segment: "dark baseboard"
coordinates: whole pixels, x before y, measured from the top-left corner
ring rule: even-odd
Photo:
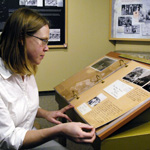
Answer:
[[[55,91],[39,91],[39,96],[44,96],[55,95]]]

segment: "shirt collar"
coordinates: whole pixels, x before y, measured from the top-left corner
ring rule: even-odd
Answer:
[[[4,79],[8,79],[12,74],[11,70],[7,69],[5,66],[3,61],[1,57],[0,58],[0,74]]]

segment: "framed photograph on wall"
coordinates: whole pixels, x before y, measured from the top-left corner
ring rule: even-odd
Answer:
[[[46,17],[47,19],[50,23],[50,33],[48,45],[49,48],[67,48],[68,43],[67,39],[68,39],[67,35],[68,25],[67,27],[68,22],[67,13],[68,13],[67,8],[67,0],[1,0],[0,3],[0,32],[2,32],[3,28],[8,17],[17,9],[21,7],[27,7],[34,10],[39,12],[42,16]]]
[[[109,39],[112,40],[117,40],[136,41],[150,41],[150,0],[110,0],[110,26]]]

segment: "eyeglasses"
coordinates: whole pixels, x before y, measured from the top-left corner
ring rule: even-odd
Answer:
[[[42,45],[44,46],[48,44],[48,40],[40,38],[36,36],[29,34],[28,35],[36,38],[42,41]]]

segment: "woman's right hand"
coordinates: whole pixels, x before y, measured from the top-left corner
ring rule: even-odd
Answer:
[[[61,124],[62,128],[63,135],[64,134],[68,136],[76,142],[80,142],[93,143],[93,141],[94,141],[96,137],[95,132],[95,128],[94,128],[91,126],[90,125],[78,122],[68,122],[70,123]]]
[[[95,129],[91,126],[90,125],[78,122],[70,122],[66,123],[62,123],[52,127],[48,128],[41,129],[37,130],[28,130],[26,133],[23,143],[22,149],[28,149],[34,147],[32,146],[37,146],[52,139],[53,139],[61,134],[62,134],[68,137],[76,142],[80,142],[93,143],[96,137],[95,133]]]

